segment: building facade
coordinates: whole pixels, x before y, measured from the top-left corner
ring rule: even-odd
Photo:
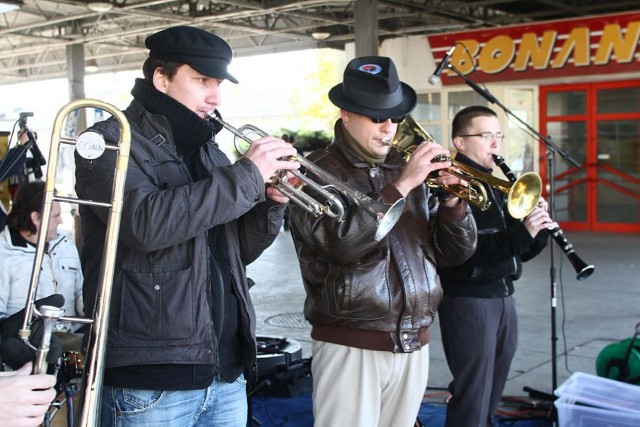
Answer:
[[[607,15],[481,30],[385,40],[381,45],[379,54],[393,57],[403,78],[419,92],[419,104],[412,117],[440,143],[451,146],[451,120],[460,109],[470,105],[485,105],[498,111],[506,137],[503,153],[510,167],[518,174],[530,171],[539,172],[545,184],[545,196],[553,201],[555,218],[565,230],[624,232],[640,232],[640,11],[633,13]],[[448,65],[440,76],[440,84],[432,86],[428,79],[448,51]]]

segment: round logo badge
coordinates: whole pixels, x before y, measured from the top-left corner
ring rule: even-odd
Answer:
[[[75,149],[82,158],[90,160],[100,157],[104,153],[106,144],[103,136],[99,133],[95,131],[87,131],[79,135],[76,141]]]
[[[372,74],[376,74],[380,73],[382,69],[379,65],[375,64],[364,64],[359,67],[358,70],[361,71]]]

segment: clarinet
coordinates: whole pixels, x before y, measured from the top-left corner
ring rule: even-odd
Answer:
[[[548,228],[550,234],[568,258],[575,270],[577,275],[576,278],[579,282],[588,278],[594,271],[594,266],[586,263],[576,254],[572,243],[570,243],[559,226],[557,222],[553,222]],[[517,178],[513,172],[508,166],[502,156],[493,154],[495,164],[498,166],[510,182],[515,182]]]

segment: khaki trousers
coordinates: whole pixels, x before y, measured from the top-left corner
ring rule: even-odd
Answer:
[[[414,425],[427,386],[429,363],[429,350],[427,345],[422,350],[411,353],[396,353],[361,349],[313,340],[312,346],[313,355],[312,364],[314,427],[410,427]]]

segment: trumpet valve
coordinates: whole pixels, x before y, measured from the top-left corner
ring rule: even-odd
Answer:
[[[432,163],[449,162],[451,161],[451,159],[450,155],[439,154],[439,155],[434,156],[432,160],[431,161]]]

